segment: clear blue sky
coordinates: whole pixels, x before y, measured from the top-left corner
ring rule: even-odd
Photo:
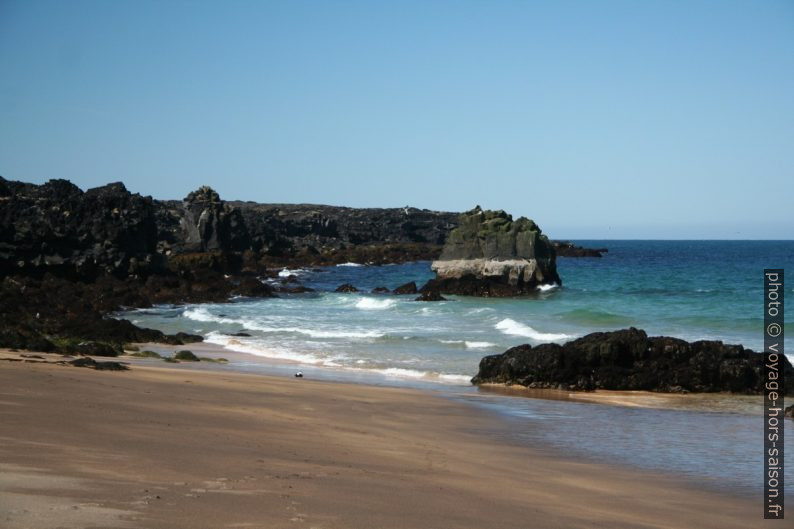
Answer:
[[[66,177],[84,188],[122,180],[131,190],[161,198],[180,198],[201,184],[212,185],[224,198],[276,202],[308,202],[355,206],[413,206],[460,211],[478,204],[532,217],[554,238],[792,238],[794,231],[794,1],[718,1],[402,2],[240,2],[0,1],[0,176],[34,182]]]

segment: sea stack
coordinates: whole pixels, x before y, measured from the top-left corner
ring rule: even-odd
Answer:
[[[422,291],[435,291],[451,294],[490,297],[503,297],[521,295],[536,291],[540,285],[561,284],[556,268],[556,255],[552,244],[533,221],[524,217],[513,220],[512,216],[501,210],[495,211],[483,210],[478,206],[460,216],[459,225],[449,235],[438,260],[431,264],[437,276],[423,287]]]

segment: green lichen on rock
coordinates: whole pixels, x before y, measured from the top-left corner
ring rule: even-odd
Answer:
[[[159,353],[149,350],[142,351],[137,351],[130,353],[130,356],[142,358],[155,358],[160,359],[163,357]]]
[[[432,268],[436,273],[436,278],[428,282],[421,290],[463,295],[503,297],[528,294],[536,291],[539,285],[561,283],[556,270],[556,257],[554,247],[534,221],[524,217],[513,220],[512,216],[503,211],[484,211],[478,206],[460,216],[458,227],[451,232],[438,260],[433,262]]]
[[[174,355],[173,359],[180,361],[200,361],[200,359],[192,352],[188,350],[180,350]]]
[[[478,259],[495,259],[500,260],[548,258],[554,256],[554,250],[548,239],[534,221],[524,217],[514,220],[511,215],[502,210],[495,211],[483,210],[478,206],[461,215],[458,227],[451,232],[443,249],[439,260]]]

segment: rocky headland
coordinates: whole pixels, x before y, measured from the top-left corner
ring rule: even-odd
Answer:
[[[484,211],[478,206],[459,217],[457,226],[449,235],[438,259],[431,264],[437,277],[426,284],[421,290],[461,295],[495,297],[514,296],[535,292],[540,285],[561,284],[556,268],[556,254],[553,245],[533,221],[524,217],[515,220],[503,211]]]
[[[498,384],[517,385],[533,388],[551,388],[577,391],[604,390],[639,390],[661,392],[727,392],[747,394],[759,394],[763,391],[765,355],[754,352],[739,345],[724,344],[720,341],[700,341],[692,342],[670,337],[648,337],[644,331],[631,328],[612,332],[597,332],[563,344],[522,345],[514,347],[499,355],[486,356],[481,360],[478,373],[471,381],[475,384]],[[786,357],[782,356],[781,374],[785,379],[786,395],[794,395],[794,369]]]
[[[585,257],[594,257],[599,258],[603,256],[603,254],[608,252],[608,249],[604,247],[600,248],[588,248],[579,246],[567,241],[550,241],[555,250],[557,257],[574,257],[578,258]]]
[[[274,287],[264,280],[285,266],[320,266],[351,262],[379,264],[436,259],[459,220],[459,214],[410,208],[362,209],[303,204],[265,204],[223,201],[217,192],[206,186],[189,193],[183,200],[158,200],[131,192],[120,182],[83,191],[67,180],[51,180],[41,185],[0,179],[0,346],[51,351],[117,354],[125,342],[158,341],[179,344],[202,339],[198,336],[180,335],[167,336],[158,331],[138,328],[127,321],[106,316],[117,309],[171,303],[224,301],[235,295],[265,297],[311,291],[288,277]],[[394,291],[400,295],[416,288]]]

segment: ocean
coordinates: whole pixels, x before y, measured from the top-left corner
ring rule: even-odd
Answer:
[[[282,278],[292,275],[317,292],[266,299],[238,298],[229,303],[155,307],[119,313],[136,324],[170,333],[180,331],[202,334],[206,341],[232,351],[249,354],[257,362],[239,362],[231,368],[258,370],[272,361],[271,372],[285,373],[299,368],[310,376],[384,384],[413,385],[440,390],[478,406],[505,414],[514,425],[509,434],[513,440],[543,441],[557,449],[591,458],[692,475],[708,483],[733,490],[756,491],[761,483],[761,418],[751,413],[633,408],[575,402],[520,398],[478,392],[468,384],[481,358],[523,343],[564,342],[591,332],[635,326],[653,335],[670,335],[688,340],[711,339],[740,344],[760,352],[763,347],[763,268],[794,269],[794,241],[673,241],[577,240],[576,245],[609,248],[603,258],[557,258],[562,286],[539,290],[535,295],[518,299],[487,299],[450,296],[443,302],[415,302],[415,295],[370,294],[371,289],[382,286],[392,289],[411,280],[420,286],[433,276],[429,261],[381,266],[352,263],[325,268],[282,270]],[[794,357],[793,307],[785,317],[785,349]],[[358,287],[360,293],[336,293],[332,290],[346,282]],[[794,276],[788,279],[786,292],[794,292]],[[731,464],[715,464],[715,458]],[[794,433],[788,424],[789,440]],[[241,332],[250,336],[229,336]]]

